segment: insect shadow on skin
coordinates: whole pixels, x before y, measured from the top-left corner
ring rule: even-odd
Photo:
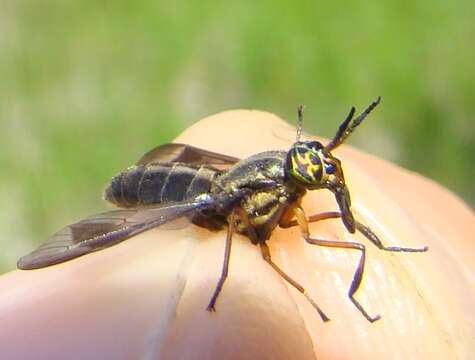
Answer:
[[[227,226],[224,259],[221,275],[207,307],[208,311],[213,311],[228,274],[233,234],[237,232],[248,237],[252,243],[259,246],[264,260],[283,278],[306,297],[325,322],[329,319],[307,292],[304,287],[288,275],[272,260],[267,243],[276,225],[285,228],[299,226],[302,236],[307,243],[326,247],[358,250],[360,255],[347,296],[367,320],[373,322],[379,319],[380,315],[370,316],[354,296],[360,286],[364,272],[366,251],[364,245],[356,242],[338,241],[310,237],[308,223],[340,218],[349,233],[358,231],[381,250],[396,252],[426,252],[428,248],[389,247],[384,245],[379,238],[371,229],[353,217],[350,194],[346,185],[340,160],[332,155],[332,151],[342,144],[380,102],[379,97],[356,118],[354,106],[339,127],[333,139],[326,145],[316,141],[302,141],[303,106],[298,107],[298,124],[296,141],[288,151],[265,151],[241,160],[237,158],[201,149],[186,144],[164,144],[153,149],[140,158],[137,163],[113,177],[103,197],[120,208],[91,216],[76,223],[67,226],[52,235],[49,241],[18,261],[18,268],[27,270],[40,268],[64,262],[83,255],[109,247],[138,234],[181,217],[187,217],[192,223],[213,230],[219,230]],[[329,189],[334,195],[340,211],[324,212],[307,217],[301,205],[302,199],[308,190]]]

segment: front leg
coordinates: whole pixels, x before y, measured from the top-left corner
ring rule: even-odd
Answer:
[[[333,241],[321,239],[311,238],[309,232],[308,225],[308,221],[302,208],[300,207],[294,207],[293,211],[296,218],[296,222],[300,227],[304,239],[310,244],[315,245],[335,248],[352,249],[360,251],[361,255],[350,286],[348,293],[348,297],[367,320],[372,323],[380,319],[380,315],[370,316],[354,296],[360,287],[364,272],[366,248],[363,244],[352,242],[347,242]]]
[[[367,226],[356,220],[355,221],[356,229],[375,245],[381,250],[393,252],[426,252],[428,249],[427,245],[421,248],[416,248],[393,246],[385,246],[376,234]],[[341,213],[337,211],[330,211],[312,215],[307,220],[306,218],[307,223],[316,222],[330,219],[341,218]],[[299,225],[298,220],[292,219],[294,212],[294,207],[292,211],[282,218],[279,226],[283,228],[287,228]]]

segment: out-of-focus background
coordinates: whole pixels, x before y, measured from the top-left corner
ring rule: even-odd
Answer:
[[[360,110],[378,95],[383,95],[383,102],[349,143],[430,177],[456,192],[473,206],[475,202],[475,46],[475,2],[467,0],[453,1],[355,1],[340,3],[324,1],[246,1],[232,2],[210,1],[191,2],[127,1],[31,1],[3,0],[0,10],[0,272],[12,269],[17,258],[61,226],[105,208],[100,195],[109,178],[158,143],[168,142],[182,130],[202,117],[227,109],[250,108],[267,110],[293,122],[297,104],[306,103],[305,130],[330,138],[352,104]]]

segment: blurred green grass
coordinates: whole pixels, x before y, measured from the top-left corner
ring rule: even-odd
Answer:
[[[105,208],[100,193],[112,175],[130,164],[151,147],[169,141],[183,129],[202,117],[230,108],[253,108],[271,111],[286,119],[294,120],[296,105],[306,103],[306,131],[329,137],[352,104],[362,108],[378,95],[384,96],[382,106],[352,139],[352,144],[428,176],[453,190],[471,204],[475,204],[475,130],[474,1],[354,1],[347,3],[300,1],[185,2],[129,1],[101,2],[84,0],[71,2],[46,0],[41,2],[7,0],[2,2],[0,16],[0,223],[2,229],[0,270],[12,269],[17,258],[62,225]]]

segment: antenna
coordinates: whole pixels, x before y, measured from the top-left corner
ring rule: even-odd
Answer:
[[[348,115],[344,121],[340,126],[335,136],[330,143],[324,147],[329,151],[334,149],[344,142],[349,135],[356,129],[366,117],[381,101],[380,95],[376,100],[371,103],[360,115],[355,118],[353,118],[356,108],[352,107]]]
[[[305,105],[299,105],[297,110],[298,114],[298,120],[297,129],[296,142],[299,142],[301,137],[302,130],[303,124],[303,111],[305,107]]]

